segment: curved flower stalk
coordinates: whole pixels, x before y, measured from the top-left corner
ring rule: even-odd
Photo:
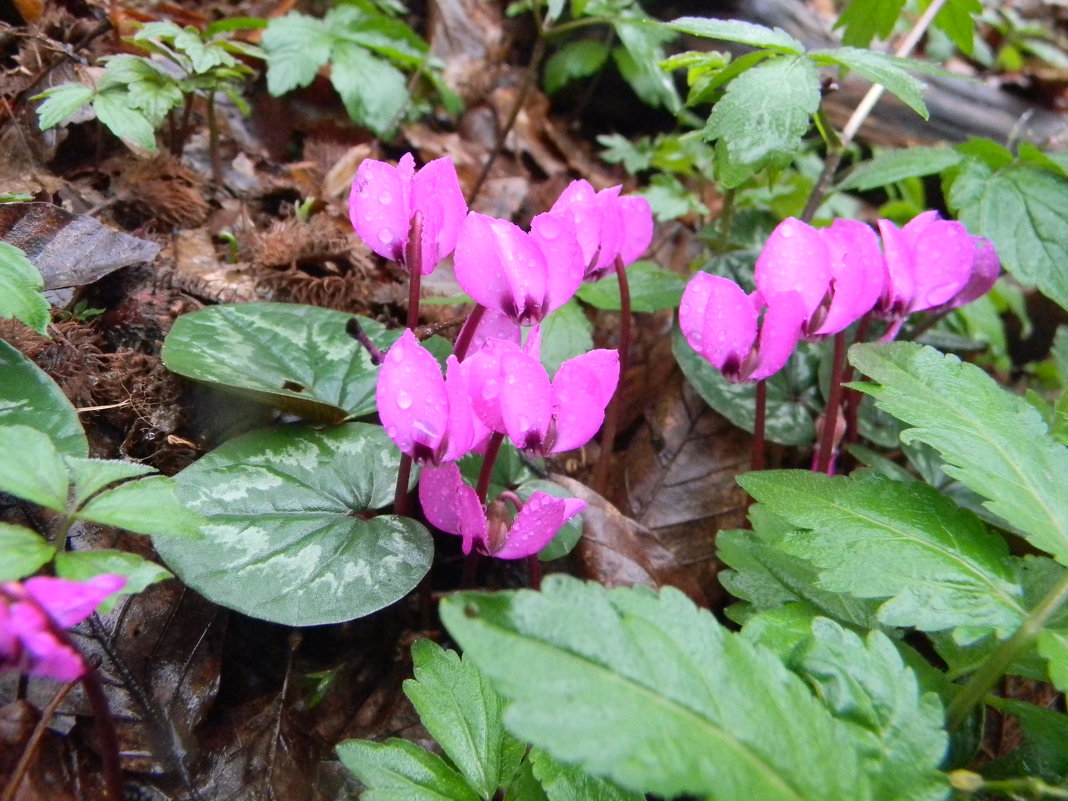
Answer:
[[[471,212],[466,218],[461,229],[454,256],[456,278],[464,290],[481,306],[499,311],[523,327],[535,325],[573,296],[582,282],[585,266],[571,217],[550,212],[538,215],[532,221],[529,234],[510,222]]]
[[[87,669],[82,657],[70,644],[57,636],[57,631],[76,625],[89,616],[105,598],[123,588],[126,582],[125,576],[104,574],[82,582],[44,576],[32,578],[24,582],[6,582],[0,585],[0,667],[13,667],[31,675],[69,681],[82,677]]]
[[[988,240],[971,236],[961,223],[941,219],[937,211],[928,211],[919,215],[900,229],[890,220],[879,220],[886,266],[886,284],[875,312],[890,321],[890,328],[884,336],[885,341],[894,338],[908,315],[918,311],[945,311],[975,300],[993,286],[1000,268],[994,248]]]
[[[842,331],[872,309],[882,292],[885,279],[885,268],[877,237],[870,227],[857,221],[838,219],[828,228],[816,229],[795,218],[787,218],[775,228],[757,260],[754,277],[757,287],[765,297],[772,297],[788,291],[796,291],[801,297],[805,311],[803,334],[808,339],[816,339]]]
[[[409,238],[414,234],[413,218],[419,212],[421,223],[418,272],[423,275],[431,273],[439,261],[453,252],[467,209],[453,163],[448,157],[435,159],[416,172],[412,153],[405,153],[395,167],[383,161],[367,159],[360,164],[353,182],[349,202],[350,219],[356,232],[374,252],[386,258],[403,264],[411,272],[414,266],[409,263]]]
[[[693,276],[683,293],[679,316],[680,329],[693,349],[721,371],[727,379],[736,382],[761,380],[773,374],[783,367],[799,341],[809,305],[802,294],[795,290],[781,292],[766,300],[759,289],[748,296],[739,285],[728,279],[701,272]]]
[[[524,348],[503,340],[490,340],[462,364],[475,413],[488,428],[501,434],[507,434],[517,448],[533,456],[543,456],[573,449],[585,444],[596,434],[604,419],[604,410],[615,391],[619,377],[618,351],[603,349],[594,350],[563,362],[552,382],[539,361],[540,329],[533,329]]]
[[[584,279],[597,280],[615,272],[617,259],[624,268],[639,258],[650,245],[653,234],[653,221],[651,209],[646,199],[638,196],[620,196],[621,186],[615,186],[596,192],[588,181],[580,179],[571,182],[558,198],[549,211],[567,215],[572,219],[585,264]]]
[[[463,554],[470,554],[473,550],[500,559],[518,559],[534,555],[549,543],[565,523],[585,508],[586,503],[578,499],[560,499],[542,492],[535,492],[525,504],[512,492],[504,493],[484,509],[474,489],[464,484],[458,467],[453,462],[423,471],[419,488],[420,501],[428,521],[440,530],[462,537]],[[505,501],[510,501],[517,511],[514,520],[510,519]]]
[[[459,458],[485,439],[489,432],[473,413],[465,378],[455,357],[449,357],[444,378],[434,356],[419,344],[411,330],[406,330],[398,341],[389,348],[379,372],[376,387],[376,400],[380,419],[388,435],[401,451],[419,464],[436,465]]]

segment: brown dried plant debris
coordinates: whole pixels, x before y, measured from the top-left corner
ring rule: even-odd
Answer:
[[[352,227],[324,214],[315,214],[305,221],[294,218],[275,221],[264,231],[255,233],[250,237],[249,248],[252,262],[265,267],[278,267],[307,266],[347,258],[352,245]]]
[[[97,387],[108,368],[103,339],[94,325],[73,320],[55,323],[49,328],[52,339],[39,335],[15,320],[0,320],[0,337],[28,357],[53,379],[76,407],[85,407],[97,404]]]
[[[159,229],[194,228],[205,223],[212,209],[207,199],[208,189],[203,178],[167,152],[148,159],[123,158],[115,187],[116,199],[130,202],[146,221],[154,221]]]

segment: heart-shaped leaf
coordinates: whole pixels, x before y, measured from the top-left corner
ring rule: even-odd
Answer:
[[[166,563],[183,581],[213,601],[252,616],[296,626],[332,623],[364,616],[398,600],[415,587],[429,568],[433,550],[429,531],[412,519],[394,516],[361,517],[363,512],[384,506],[392,500],[400,456],[381,427],[355,423],[319,431],[304,426],[257,431],[228,442],[178,475],[178,498],[207,519],[201,540],[158,539],[156,546]]]
[[[335,423],[374,412],[377,371],[364,347],[345,332],[352,315],[317,307],[284,303],[249,303],[208,307],[178,318],[167,337],[161,355],[170,370],[190,378],[220,384],[240,393],[314,421]],[[371,320],[359,318],[360,326],[378,348],[385,349],[400,335]]]
[[[51,378],[20,352],[0,339],[0,375],[4,376],[0,384],[0,425],[25,425],[43,432],[51,438],[57,450],[66,455],[84,457],[88,456],[88,444],[74,407]]]

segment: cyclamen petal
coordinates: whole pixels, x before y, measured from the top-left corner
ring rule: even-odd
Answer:
[[[818,229],[828,249],[831,272],[831,302],[822,321],[815,330],[808,329],[810,334],[822,336],[839,333],[872,309],[882,293],[885,281],[885,267],[877,236],[871,226],[852,220],[836,219],[829,228]]]
[[[970,278],[974,261],[974,244],[965,227],[957,222],[939,220],[927,226],[918,234],[913,242],[916,285],[916,292],[910,310],[915,311],[924,310],[948,302],[964,288]]]
[[[822,236],[814,228],[795,218],[787,218],[775,228],[757,260],[754,274],[756,285],[766,299],[793,290],[803,299],[806,316],[811,316],[827,295],[831,277],[829,252]]]
[[[805,301],[798,292],[784,292],[767,300],[767,304],[761,324],[756,350],[757,358],[746,378],[754,382],[766,378],[782,369],[797,346],[802,333],[802,327],[807,315]]]
[[[552,421],[553,399],[549,379],[544,367],[530,356],[519,350],[503,352],[500,361],[500,375],[501,387],[499,399],[501,415],[505,431],[517,448],[527,452],[544,453],[547,449],[550,425]]]
[[[619,255],[624,265],[631,264],[644,254],[652,242],[654,231],[653,215],[648,200],[640,196],[624,196],[619,198],[618,205],[621,217],[622,231]]]
[[[62,627],[67,628],[80,622],[89,616],[105,598],[120,590],[127,583],[124,576],[113,574],[102,574],[81,582],[45,576],[35,577],[25,581],[23,585],[27,594],[48,611],[49,615]]]
[[[737,380],[757,338],[758,314],[747,294],[734,282],[722,277],[699,271],[692,277],[684,291],[680,306],[679,327],[692,348],[732,380]]]
[[[416,266],[422,274],[430,274],[440,259],[452,252],[467,209],[453,163],[447,157],[432,161],[416,172],[412,154],[406,152],[395,167],[385,162],[369,159],[364,160],[357,169],[349,199],[350,218],[355,231],[373,251],[390,260],[405,263],[412,220],[416,212],[422,216],[421,264]]]
[[[462,552],[467,555],[476,546],[483,550],[487,540],[487,520],[475,490],[464,483],[458,466],[454,463],[446,463],[439,467],[423,469],[420,477],[419,492],[420,503],[428,522],[442,531],[462,537]]]
[[[495,558],[506,559],[518,559],[533,555],[541,551],[556,535],[564,524],[586,507],[586,503],[578,499],[560,499],[542,492],[535,492],[524,505],[516,517],[503,542],[492,554]]]
[[[570,218],[549,212],[535,216],[531,222],[530,238],[536,243],[543,255],[545,267],[545,289],[544,312],[535,322],[539,322],[548,314],[563,305],[576,293],[582,282],[585,270],[582,251],[576,238],[574,225]]]
[[[552,381],[552,414],[555,421],[555,438],[551,452],[562,452],[580,447],[588,442],[602,426],[606,408],[616,390],[619,379],[619,356],[617,350],[599,349],[578,356],[563,363]]]
[[[576,235],[582,251],[585,278],[597,280],[615,271],[615,262],[618,257],[624,266],[632,263],[648,248],[653,236],[653,218],[648,202],[643,197],[620,197],[621,186],[615,186],[596,192],[588,182],[582,179],[571,182],[553,205],[551,212],[565,214],[574,222]]]
[[[940,311],[957,308],[972,302],[988,292],[995,284],[1000,272],[1000,261],[994,246],[990,241],[982,237],[972,237],[974,248],[974,258],[972,271],[968,281],[956,296],[943,306],[931,310]]]

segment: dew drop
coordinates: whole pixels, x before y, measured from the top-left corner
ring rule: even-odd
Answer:
[[[509,374],[506,379],[508,384],[513,385],[516,383],[516,376],[513,374]]]
[[[481,391],[482,398],[489,401],[497,397],[499,393],[499,388],[496,380],[490,379],[483,384]]]
[[[404,359],[403,348],[399,343],[389,349],[388,354],[388,358],[390,358],[392,362],[399,363]]]
[[[525,432],[529,429],[529,421],[525,416],[521,415],[517,419],[518,425],[521,430]]]
[[[393,232],[388,228],[384,228],[379,231],[378,237],[379,241],[383,244],[389,244],[393,241],[394,237]]]
[[[387,191],[383,191],[378,198],[379,202],[384,205],[389,205],[392,201],[392,197],[391,193]]]
[[[793,230],[787,226],[782,229],[781,236],[784,238],[789,238],[793,235]]]
[[[399,408],[403,410],[408,410],[412,405],[412,398],[406,391],[400,391],[396,397],[396,403]]]
[[[389,426],[386,431],[387,435],[392,439],[396,439],[398,432],[396,426]]]

